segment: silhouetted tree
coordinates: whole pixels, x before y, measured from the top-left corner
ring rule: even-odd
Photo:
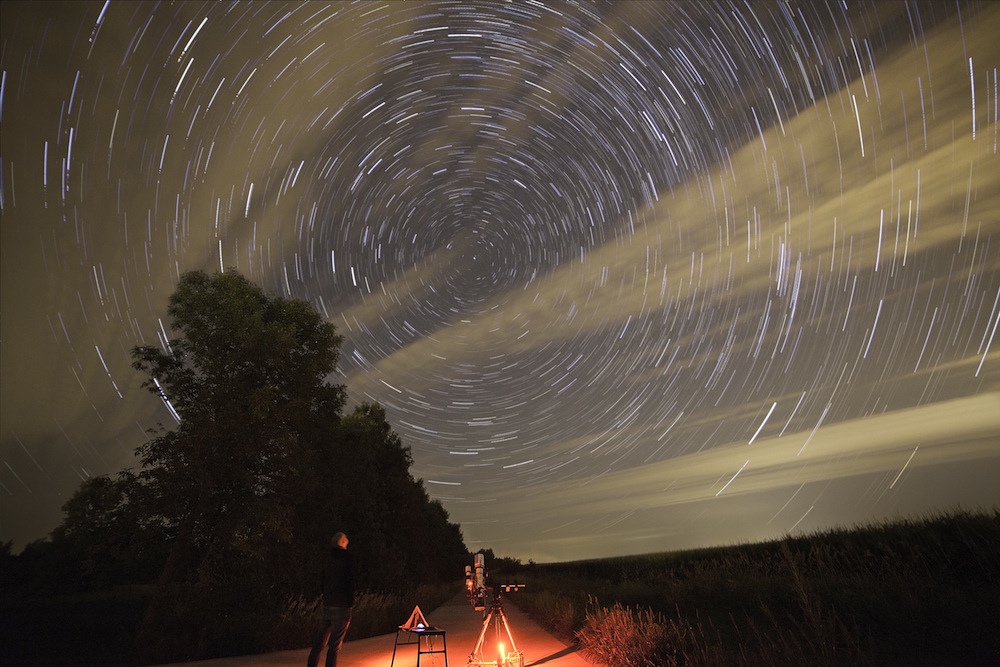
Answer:
[[[343,483],[335,500],[337,521],[363,538],[351,541],[360,562],[365,566],[361,573],[362,582],[367,588],[396,592],[411,588],[417,579],[455,578],[462,572],[467,551],[459,527],[449,522],[447,513],[439,502],[431,501],[422,483],[411,476],[412,455],[388,423],[384,408],[377,404],[363,403],[341,421],[339,438],[343,445],[339,454],[338,477]]]
[[[142,346],[133,349],[134,367],[150,376],[145,386],[169,403],[179,418],[177,429],[160,433],[137,450],[143,469],[128,479],[129,505],[138,513],[132,518],[166,536],[170,546],[138,640],[144,655],[160,662],[258,650],[288,595],[316,593],[318,558],[335,530],[346,531],[358,556],[360,588],[397,592],[445,571],[451,577],[460,572],[466,552],[460,531],[409,472],[413,457],[387,422],[382,406],[364,403],[344,418],[345,388],[326,381],[336,366],[341,339],[308,303],[294,299],[271,298],[236,272],[208,275],[195,271],[183,275],[168,307],[173,329],[183,334],[160,347]],[[67,534],[106,529],[104,516],[121,516],[116,488],[105,481],[94,482],[79,501],[93,515],[89,521],[68,521]]]
[[[295,515],[301,478],[316,473],[309,467],[311,450],[318,446],[318,434],[333,430],[345,400],[344,389],[325,380],[335,368],[341,339],[308,303],[295,299],[271,298],[235,271],[209,276],[200,271],[183,274],[167,308],[175,330],[183,334],[163,347],[141,346],[133,349],[134,367],[151,376],[145,385],[170,403],[180,419],[178,427],[153,439],[137,450],[144,468],[138,477],[153,497],[164,526],[176,534],[158,583],[163,594],[180,585],[181,595],[161,595],[151,607],[146,626],[152,636],[160,635],[167,616],[176,616],[195,623],[190,629],[203,634],[199,610],[216,617],[220,607],[264,607],[274,603],[282,558],[290,553],[297,521]]]
[[[64,589],[91,590],[107,588],[113,585],[147,582],[156,575],[163,558],[163,534],[158,523],[149,519],[149,514],[142,506],[140,494],[134,493],[137,478],[131,471],[124,471],[115,478],[99,476],[86,479],[63,507],[64,519],[51,534],[52,549],[62,561],[69,580],[59,585]]]

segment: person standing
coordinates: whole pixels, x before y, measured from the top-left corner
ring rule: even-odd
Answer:
[[[342,531],[333,534],[331,548],[323,566],[323,626],[316,639],[308,657],[308,667],[316,667],[323,648],[328,645],[325,666],[336,667],[338,654],[351,619],[352,608],[354,604],[354,588],[352,555],[347,550],[349,539]]]

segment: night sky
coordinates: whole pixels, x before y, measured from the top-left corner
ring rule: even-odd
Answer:
[[[728,544],[887,518],[1000,506],[1000,161],[998,157],[999,4],[969,2],[686,2],[30,3],[3,2],[0,100],[2,245],[0,540],[23,544],[46,535],[61,521],[61,506],[85,478],[127,468],[151,427],[176,423],[129,363],[131,347],[173,338],[165,308],[181,272],[235,268],[273,295],[306,298],[345,336],[335,382],[347,384],[350,405],[377,400],[414,458],[413,473],[462,527],[468,547],[541,562]]]

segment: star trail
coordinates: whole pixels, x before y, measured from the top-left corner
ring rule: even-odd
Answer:
[[[237,269],[272,294],[306,299],[345,336],[335,381],[346,384],[350,403],[379,401],[414,458],[413,472],[462,527],[468,546],[526,559],[564,560],[725,544],[872,520],[1000,505],[1000,163],[997,156],[1000,7],[987,2],[533,2],[3,2],[0,97],[2,246],[0,538],[22,544],[48,534],[80,480],[134,466],[133,451],[157,424],[176,424],[172,407],[143,390],[128,357],[132,347],[171,339],[166,303],[183,271]]]

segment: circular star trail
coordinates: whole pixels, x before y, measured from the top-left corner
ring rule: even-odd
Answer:
[[[129,349],[170,339],[166,302],[183,271],[237,269],[273,294],[307,299],[345,336],[338,372],[352,403],[379,401],[414,457],[414,473],[462,526],[468,546],[544,560],[643,552],[745,540],[899,514],[1000,503],[993,481],[1000,470],[1000,247],[1000,163],[996,160],[1000,11],[988,3],[713,2],[531,2],[181,3],[4,3],[0,101],[2,242],[2,537],[22,543],[48,533],[80,480],[129,466],[149,427],[173,421],[129,366]]]

